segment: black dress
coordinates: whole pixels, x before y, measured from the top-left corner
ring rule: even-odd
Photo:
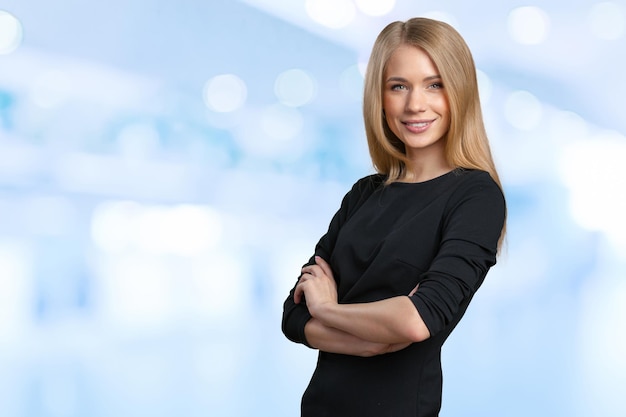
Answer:
[[[441,407],[442,379],[440,356],[443,343],[464,314],[471,299],[496,261],[497,244],[505,217],[505,199],[499,187],[485,171],[457,169],[434,179],[419,183],[394,183],[384,186],[384,176],[374,175],[360,179],[345,196],[326,233],[316,246],[315,254],[330,262],[337,284],[339,303],[363,303],[407,294],[419,283],[419,289],[411,299],[431,333],[430,338],[398,352],[367,358],[319,351],[318,364],[302,399],[302,417],[436,417]],[[305,305],[293,303],[293,289],[284,304],[282,329],[291,341],[306,344],[304,326],[311,317]]]

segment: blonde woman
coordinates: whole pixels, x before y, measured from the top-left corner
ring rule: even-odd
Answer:
[[[317,366],[302,399],[301,417],[380,417],[437,416],[441,407],[442,375],[440,356],[442,345],[458,323],[495,260],[504,234],[506,204],[491,154],[481,114],[474,58],[461,36],[449,24],[425,18],[417,18],[389,24],[375,41],[366,73],[364,95],[364,121],[371,158],[377,173],[358,180],[345,196],[340,207],[285,302],[282,329],[289,339],[320,351]]]

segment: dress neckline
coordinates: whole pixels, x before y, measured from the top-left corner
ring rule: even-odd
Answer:
[[[452,175],[457,175],[464,170],[461,168],[455,168],[445,173],[430,179],[422,181],[416,182],[395,181],[389,184],[390,185],[398,184],[404,186],[415,186],[424,185],[440,181]]]

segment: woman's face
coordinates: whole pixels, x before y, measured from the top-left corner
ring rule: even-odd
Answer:
[[[407,45],[401,45],[394,52],[387,63],[383,81],[383,108],[386,121],[390,129],[405,144],[406,154],[409,158],[417,157],[421,154],[430,154],[433,150],[443,156],[444,144],[443,138],[448,131],[450,124],[450,111],[447,97],[442,80],[437,69],[428,54],[418,47]]]

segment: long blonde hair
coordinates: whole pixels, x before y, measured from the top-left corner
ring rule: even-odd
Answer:
[[[414,18],[405,22],[397,21],[386,26],[375,40],[365,76],[363,111],[366,134],[372,163],[377,171],[387,177],[387,183],[397,181],[405,172],[407,160],[402,142],[390,131],[383,114],[383,81],[386,65],[394,51],[401,45],[410,45],[425,50],[437,68],[444,84],[449,104],[451,119],[450,126],[445,138],[445,158],[451,166],[470,169],[478,169],[488,172],[502,190],[501,183],[492,156],[481,110],[475,64],[470,50],[462,37],[452,26],[440,21],[424,18]]]

